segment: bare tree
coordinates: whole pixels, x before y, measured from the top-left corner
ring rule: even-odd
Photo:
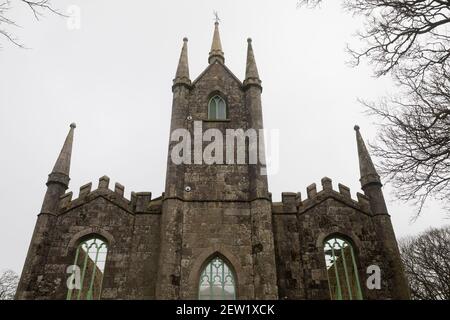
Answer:
[[[361,50],[349,49],[354,59],[354,64],[358,65],[363,58],[367,58],[369,62],[373,64],[377,76],[384,75],[392,71],[398,76],[411,78],[424,77],[429,69],[434,66],[442,66],[450,55],[450,36],[449,32],[450,18],[450,0],[343,0],[343,7],[350,13],[366,17],[366,22],[363,30],[358,32],[357,35],[364,45]],[[300,0],[299,5],[316,6],[323,0]]]
[[[45,12],[50,12],[58,15],[62,15],[59,11],[55,10],[51,5],[50,0],[0,0],[0,35],[8,41],[15,45],[23,48],[25,46],[9,31],[10,27],[20,27],[17,23],[9,18],[8,17],[8,12],[12,9],[14,4],[23,5],[30,9],[32,15],[38,20],[42,17]]]
[[[11,270],[7,270],[0,274],[0,300],[10,300],[14,299],[14,297],[17,287],[19,279],[18,275],[13,271]]]
[[[380,170],[395,187],[397,196],[402,200],[413,201],[419,204],[416,217],[421,213],[424,203],[430,197],[450,203],[450,75],[450,0],[343,0],[343,7],[352,14],[364,16],[366,22],[363,30],[357,33],[361,49],[348,48],[353,64],[358,66],[363,58],[373,65],[375,76],[391,74],[399,86],[400,94],[394,97],[386,98],[377,103],[362,102],[375,115],[382,119],[377,142],[372,148],[380,160]],[[299,0],[299,6],[317,7],[323,0]]]
[[[416,237],[410,237],[403,239],[399,243],[402,261],[404,265],[406,274],[410,287],[412,299],[423,300],[450,300],[450,225],[439,229],[433,228]]]
[[[415,218],[419,215],[426,201],[430,197],[449,204],[450,200],[450,68],[437,68],[420,85],[412,80],[402,80],[403,94],[383,100],[376,104],[362,101],[371,111],[375,115],[381,119],[380,130],[378,134],[378,143],[371,145],[372,150],[379,160],[378,169],[394,187],[396,196],[400,199],[413,202],[418,205]]]

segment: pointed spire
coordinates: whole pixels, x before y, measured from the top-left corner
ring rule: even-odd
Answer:
[[[209,57],[208,61],[210,64],[217,60],[224,64],[225,61],[224,54],[221,43],[219,29],[218,27],[220,22],[216,21],[215,24],[213,39],[210,54],[209,52]]]
[[[364,188],[366,185],[375,183],[381,185],[380,177],[376,171],[375,167],[372,161],[363,139],[360,133],[359,129],[360,129],[358,125],[355,125],[354,129],[356,132],[357,145],[359,161],[360,173],[361,179],[360,177],[361,186]]]
[[[67,187],[70,179],[69,176],[70,172],[70,168],[72,149],[74,133],[74,128],[75,130],[77,124],[73,123],[70,125],[70,129],[60,153],[51,173],[50,173],[47,185],[51,182],[62,183]]]
[[[191,83],[189,75],[188,54],[188,49],[187,44],[188,40],[185,36],[185,38],[183,38],[183,46],[181,52],[177,69],[175,78],[173,81],[174,85],[177,84],[185,84],[190,85]]]
[[[259,75],[252,45],[252,40],[253,39],[249,38],[247,39],[248,45],[247,55],[246,68],[246,73],[244,83],[244,85],[255,84],[253,85],[261,86],[261,80],[259,79]]]

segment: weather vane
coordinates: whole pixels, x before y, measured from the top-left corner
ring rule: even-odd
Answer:
[[[217,11],[213,11],[214,17],[215,22],[217,23],[221,21],[218,15],[218,12]]]

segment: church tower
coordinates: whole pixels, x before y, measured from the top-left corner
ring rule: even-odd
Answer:
[[[125,195],[125,187],[117,181],[111,190],[109,176],[100,176],[96,188],[91,181],[81,186],[76,197],[68,188],[75,123],[71,125],[65,142],[47,182],[47,189],[32,238],[16,295],[16,299],[191,299],[339,299],[409,299],[409,293],[394,232],[381,187],[381,181],[357,126],[355,127],[362,191],[353,198],[348,187],[339,183],[334,187],[331,178],[323,177],[319,189],[314,182],[307,187],[304,199],[300,192],[282,192],[280,201],[274,202],[268,190],[265,160],[261,94],[262,88],[251,38],[247,45],[245,78],[241,82],[226,65],[218,24],[216,21],[207,68],[192,81],[188,61],[188,39],[184,38],[179,60],[172,86],[173,94],[165,189],[162,195],[153,198],[151,192],[131,192],[129,199]],[[378,281],[371,283],[372,273],[377,270]]]
[[[218,258],[230,268],[238,297],[245,299],[277,299],[277,288],[271,214],[271,202],[264,169],[264,159],[255,162],[256,146],[263,150],[264,142],[259,130],[263,128],[261,100],[262,89],[255,61],[251,40],[248,40],[246,78],[242,83],[226,65],[219,32],[219,23],[216,21],[207,67],[194,81],[190,80],[188,61],[187,38],[184,39],[178,66],[172,88],[173,94],[171,129],[167,166],[166,187],[163,199],[160,260],[156,298],[183,299],[196,299],[199,276],[198,270],[207,267],[208,263]],[[180,155],[183,163],[177,160]],[[180,143],[185,147],[180,149]]]

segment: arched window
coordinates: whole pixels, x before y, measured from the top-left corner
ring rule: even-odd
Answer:
[[[324,252],[328,277],[331,300],[362,300],[362,295],[355,255],[353,248],[349,241],[337,236],[334,236],[325,241],[324,246]]]
[[[67,296],[67,300],[97,300],[101,298],[101,294],[106,258],[108,249],[106,241],[105,241],[97,236],[93,236],[79,243],[75,254],[74,267],[72,270],[72,278],[73,276],[72,288],[69,288]]]
[[[226,103],[224,99],[218,95],[214,95],[210,100],[208,106],[208,119],[211,120],[226,120],[227,116],[227,110]]]
[[[223,259],[217,256],[211,260],[202,271],[199,283],[199,300],[232,300],[236,299],[235,278],[233,272]]]

